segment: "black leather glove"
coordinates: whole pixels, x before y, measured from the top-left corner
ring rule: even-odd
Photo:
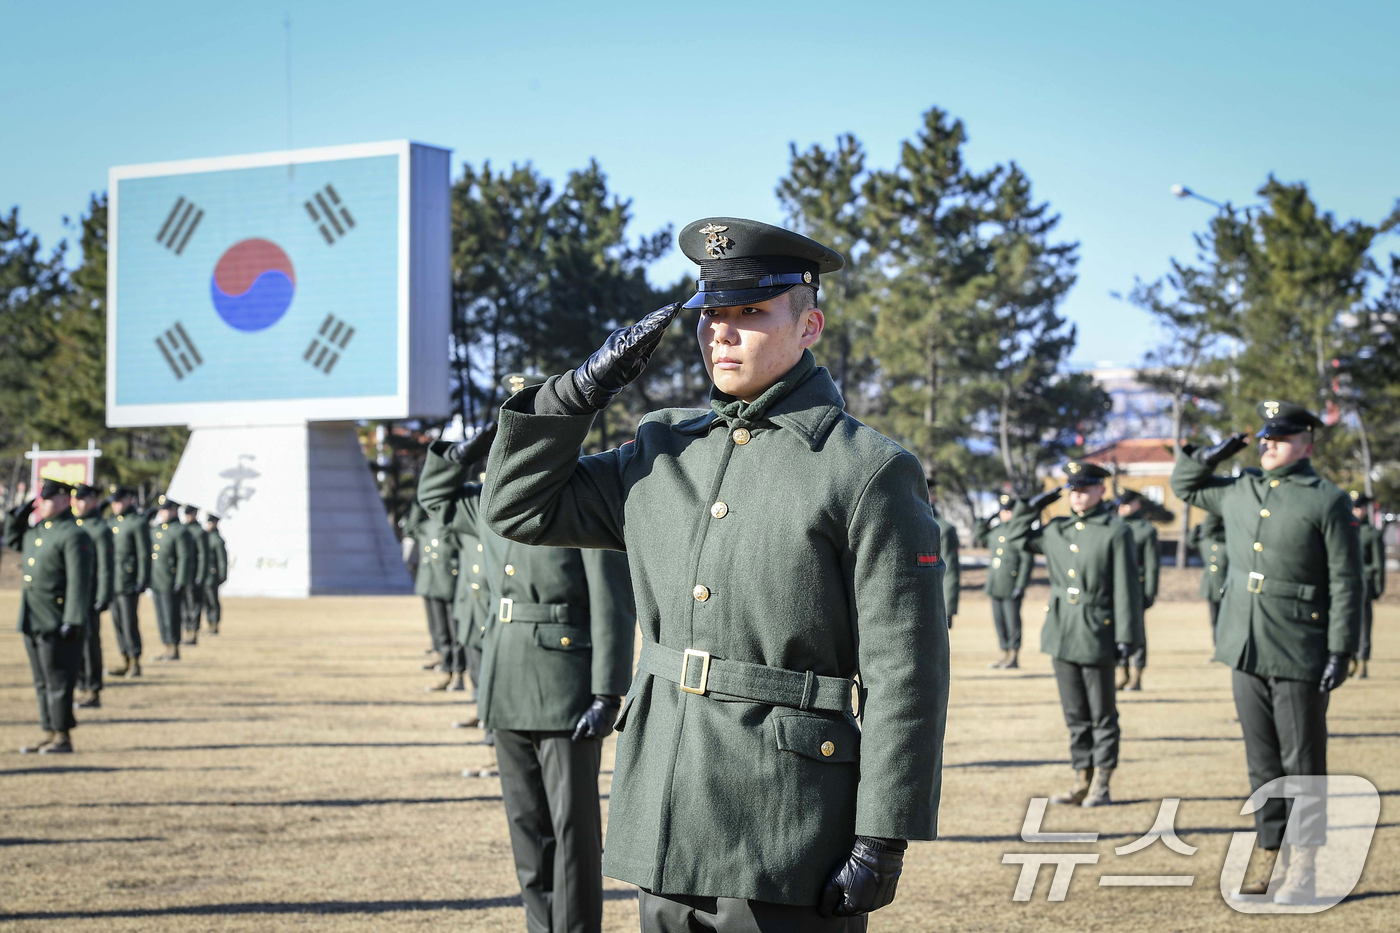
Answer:
[[[1116,648],[1120,665],[1126,665],[1132,653],[1132,646],[1126,643],[1117,643]]]
[[[1026,501],[1027,507],[1033,512],[1038,513],[1060,498],[1062,494],[1061,488],[1057,487],[1056,488],[1046,491]]]
[[[1150,609],[1153,605],[1155,601],[1155,597],[1147,597],[1145,596],[1143,600],[1143,605],[1144,609]]]
[[[488,454],[497,432],[498,426],[496,422],[491,422],[486,426],[471,439],[458,442],[449,447],[444,455],[445,459],[456,463],[469,465],[482,459]]]
[[[1024,597],[1025,589],[1018,589],[1013,591],[1010,598],[1014,600],[1019,600]]]
[[[77,631],[77,627],[73,625],[65,623],[59,627],[58,632],[60,639],[68,640],[76,635]]]
[[[613,696],[595,696],[589,707],[580,718],[572,735],[572,740],[577,741],[583,739],[602,739],[612,734],[621,704],[621,698]]]
[[[98,601],[94,603],[93,611],[99,614],[107,610],[110,605],[110,601]]]
[[[1325,667],[1319,683],[1319,692],[1324,693],[1330,692],[1338,687],[1347,679],[1350,656],[1347,654],[1331,653]]]
[[[953,629],[955,616],[950,614],[946,615],[947,629],[949,630]]]
[[[1248,446],[1248,434],[1238,433],[1227,437],[1220,443],[1210,447],[1200,448],[1194,448],[1189,455],[1203,465],[1213,470],[1221,463],[1231,458]]]
[[[857,836],[850,855],[832,874],[823,887],[819,898],[818,911],[822,916],[853,916],[868,913],[888,905],[894,899],[907,840]]]
[[[614,331],[599,349],[592,354],[573,374],[574,385],[586,401],[596,410],[601,410],[624,388],[640,375],[671,322],[679,315],[682,305],[678,302],[653,311],[636,324]]]
[[[183,594],[185,587],[181,586],[175,586],[172,591],[174,596],[179,599]]]
[[[35,508],[37,504],[37,499],[31,499],[14,507],[10,510],[10,514],[18,520],[25,519]]]

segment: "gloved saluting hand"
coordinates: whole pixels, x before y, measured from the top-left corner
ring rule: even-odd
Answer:
[[[1057,487],[1041,493],[1026,501],[1027,507],[1033,512],[1038,513],[1060,498],[1062,494],[1061,488]]]
[[[443,454],[448,461],[469,465],[478,461],[485,457],[488,453],[496,435],[498,426],[496,422],[491,422],[480,431],[473,438],[455,443]]]
[[[670,323],[679,315],[683,305],[677,302],[653,311],[635,324],[614,331],[599,349],[592,354],[573,374],[574,385],[585,401],[595,410],[601,410],[623,389],[642,373]]]
[[[595,696],[593,700],[578,722],[571,739],[577,741],[581,739],[603,739],[614,732],[614,726],[621,704],[621,698],[614,696]]]
[[[1132,654],[1133,649],[1131,645],[1126,643],[1117,643],[1116,648],[1117,654],[1120,664],[1126,664]]]
[[[1227,437],[1218,444],[1210,447],[1192,449],[1189,455],[1203,465],[1213,470],[1218,465],[1234,456],[1249,445],[1248,434],[1238,433]]]
[[[857,836],[850,855],[833,873],[821,891],[817,912],[824,916],[853,916],[871,912],[887,905],[893,901],[902,867],[903,854],[907,847],[907,840]]]
[[[1338,688],[1346,679],[1348,675],[1348,667],[1350,656],[1346,654],[1334,653],[1330,654],[1319,683],[1319,692],[1326,693]]]

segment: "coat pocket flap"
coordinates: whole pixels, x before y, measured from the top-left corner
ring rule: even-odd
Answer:
[[[777,746],[780,750],[792,752],[818,761],[831,762],[856,762],[859,758],[860,730],[853,724],[843,720],[807,715],[782,715],[774,718]]]
[[[591,633],[586,629],[581,629],[575,626],[560,624],[546,624],[542,623],[535,626],[535,640],[537,645],[542,648],[559,651],[577,651],[591,649]]]

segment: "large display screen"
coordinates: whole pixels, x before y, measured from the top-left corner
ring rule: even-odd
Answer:
[[[447,152],[397,142],[112,169],[109,259],[109,423],[116,425],[170,423],[247,424],[436,414],[446,394],[446,222]],[[414,401],[411,396],[412,346],[430,346],[425,330],[436,330],[442,363],[422,362],[442,375],[443,390]],[[424,274],[440,276],[442,283],[422,281]]]

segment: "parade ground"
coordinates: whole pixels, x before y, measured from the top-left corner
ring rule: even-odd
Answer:
[[[226,599],[222,634],[202,637],[176,664],[147,663],[142,679],[108,681],[101,710],[80,710],[73,756],[22,756],[12,751],[37,733],[34,693],[20,637],[0,637],[0,925],[17,930],[152,930],[401,929],[520,930],[525,928],[497,780],[459,776],[494,760],[479,730],[451,728],[474,711],[462,693],[426,694],[424,609],[419,598],[326,598],[306,600]],[[1377,603],[1371,677],[1349,681],[1331,697],[1329,769],[1368,778],[1382,793],[1380,821],[1362,879],[1349,900],[1319,915],[1252,918],[1223,903],[1218,880],[1232,833],[1253,828],[1240,809],[1249,791],[1227,668],[1206,662],[1210,640],[1205,604],[1193,598],[1160,602],[1147,613],[1150,653],[1143,692],[1120,695],[1124,737],[1112,808],[1049,810],[1041,831],[1100,833],[1096,844],[1036,846],[1019,839],[1029,800],[1065,789],[1069,780],[1067,741],[1048,658],[1036,650],[1045,586],[1032,586],[1025,599],[1026,645],[1018,672],[987,669],[998,652],[976,571],[965,573],[962,605],[952,635],[952,683],[945,752],[940,842],[912,844],[894,905],[872,916],[872,931],[1219,930],[1252,928],[1393,932],[1400,916],[1400,602]],[[1003,863],[1003,855],[1041,850],[1099,853],[1098,863],[1078,866],[1064,902],[1046,901],[1053,867],[1043,868],[1030,901],[1012,901],[1020,866]],[[1150,830],[1165,797],[1181,798],[1175,829],[1197,853],[1179,856],[1158,842],[1126,857],[1113,851]],[[605,929],[637,929],[636,891],[608,881]],[[1190,887],[1100,888],[1106,875],[1194,875]],[[16,618],[18,591],[2,589],[0,619]],[[153,608],[143,597],[140,615],[148,643],[156,641]],[[602,787],[606,805],[614,739],[607,740]],[[1193,596],[1197,570],[1177,581],[1178,596]],[[109,619],[103,616],[105,650],[115,653]]]

